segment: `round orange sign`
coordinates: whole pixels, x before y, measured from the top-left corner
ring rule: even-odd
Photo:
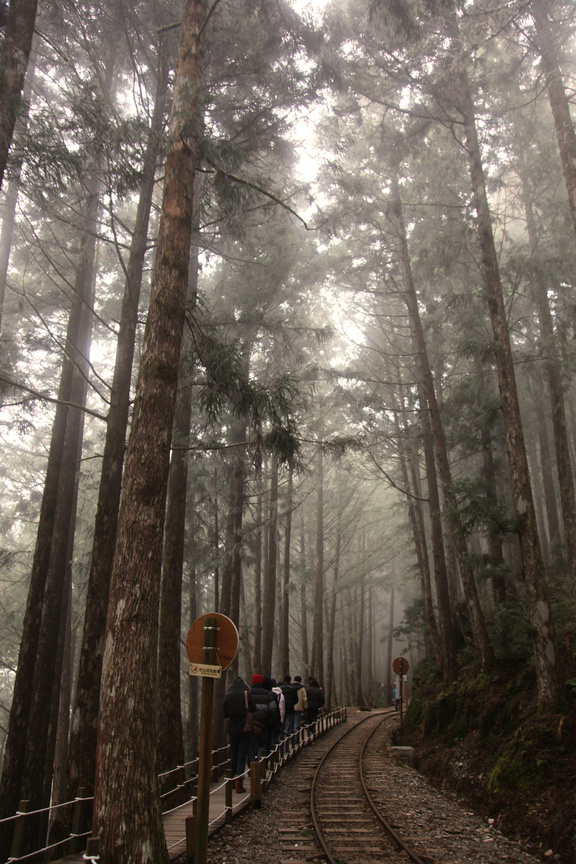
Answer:
[[[186,645],[187,656],[192,664],[202,664],[206,662],[206,655],[204,650],[205,638],[205,619],[215,619],[216,627],[214,646],[210,651],[215,651],[217,661],[223,670],[231,664],[237,654],[239,638],[237,629],[233,621],[226,616],[218,613],[207,613],[198,618],[191,626],[187,636]]]
[[[410,667],[408,661],[403,657],[397,657],[393,662],[393,671],[398,675],[403,675],[408,672]]]

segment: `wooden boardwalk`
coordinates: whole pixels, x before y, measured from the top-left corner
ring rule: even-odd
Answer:
[[[231,808],[227,810],[226,799],[226,787],[227,781],[223,778],[221,782],[211,785],[209,819],[209,833],[213,833],[224,824],[228,818],[229,822],[235,815],[250,804],[250,793],[247,785],[245,794],[239,794],[231,789]],[[187,849],[186,840],[186,819],[193,815],[193,801],[189,801],[164,815],[164,827],[167,847],[171,859],[178,858],[186,853]],[[67,864],[85,864],[91,859],[84,857],[85,853],[81,852],[58,860]]]
[[[237,793],[231,780],[224,777],[211,784],[209,808],[209,834],[213,833],[226,823],[230,823],[236,814],[248,806],[260,807],[262,795],[270,782],[285,763],[298,754],[301,750],[335,725],[347,721],[346,708],[341,708],[320,717],[314,727],[303,726],[290,737],[278,743],[267,757],[253,764],[248,778],[248,771],[244,777],[245,793]],[[194,797],[184,803],[164,813],[164,828],[167,848],[172,861],[194,851]],[[96,852],[97,844],[96,839],[89,839],[87,850],[53,860],[69,864],[98,863],[99,858]],[[8,861],[13,863],[29,861],[48,849],[20,856],[14,850]],[[75,837],[78,844],[81,835],[73,835],[49,848],[53,850]],[[33,813],[19,812],[16,820],[24,820]],[[15,827],[15,834],[22,834],[23,821]],[[229,758],[227,751],[224,763],[215,762],[223,770]],[[92,801],[81,796],[75,800],[81,806],[83,801]],[[20,848],[21,838],[12,848]],[[213,751],[213,757],[221,751]],[[190,835],[187,841],[187,830]],[[218,770],[213,768],[215,775]]]

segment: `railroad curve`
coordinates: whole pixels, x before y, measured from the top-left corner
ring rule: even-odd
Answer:
[[[368,864],[372,861],[388,864],[398,864],[408,859],[416,864],[429,864],[430,859],[420,857],[415,850],[411,849],[381,813],[373,791],[381,795],[385,787],[382,751],[388,744],[390,729],[386,721],[395,715],[391,712],[380,712],[367,716],[345,730],[321,756],[315,769],[310,790],[310,810],[316,838],[326,860],[331,864]]]

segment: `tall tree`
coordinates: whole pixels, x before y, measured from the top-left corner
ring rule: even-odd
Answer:
[[[440,413],[418,306],[418,301],[413,277],[398,181],[396,176],[392,181],[391,215],[397,228],[404,274],[404,295],[418,359],[418,378],[422,383],[422,398],[429,412],[429,421],[433,437],[438,471],[446,504],[447,520],[454,532],[454,538],[475,647],[484,666],[489,666],[493,661],[493,651],[490,644],[473,571],[470,564],[467,546],[460,522],[456,497],[454,490],[444,427]],[[447,666],[446,673],[449,677],[454,674],[453,666]],[[427,461],[427,472],[430,480],[432,466]],[[443,615],[443,629],[448,626]],[[446,661],[452,656],[447,652]],[[445,645],[445,651],[450,642]]]
[[[271,461],[269,499],[268,503],[269,509],[267,522],[268,542],[267,546],[268,552],[265,561],[263,577],[262,621],[262,675],[272,676],[272,661],[275,625],[277,566],[277,527],[278,505],[278,459],[274,456]]]
[[[535,666],[537,674],[539,699],[541,704],[551,704],[558,698],[558,689],[554,627],[550,607],[530,481],[508,325],[481,154],[469,81],[464,68],[451,69],[450,81],[443,81],[455,98],[455,105],[460,115],[469,165],[472,193],[478,221],[477,226],[488,307],[495,343],[495,352],[511,474],[512,490],[523,557],[523,578],[532,628]]]
[[[317,446],[317,465],[316,480],[317,484],[315,550],[314,608],[312,640],[312,650],[310,666],[310,674],[321,682],[324,677],[324,615],[323,611],[324,601],[324,466],[323,442],[319,442]]]
[[[291,547],[291,533],[293,498],[293,478],[294,466],[291,462],[288,467],[288,486],[286,495],[285,518],[284,551],[282,570],[282,602],[281,606],[282,614],[280,633],[280,670],[283,675],[289,674],[290,660],[289,628],[290,614],[290,593],[289,589],[290,581],[291,559],[290,555]]]
[[[3,181],[16,122],[20,110],[22,93],[31,49],[38,4],[37,0],[11,0],[9,5],[0,62],[0,188]]]
[[[93,828],[100,841],[100,854],[111,864],[143,864],[147,861],[168,862],[160,809],[154,727],[148,719],[155,711],[155,683],[158,613],[163,530],[172,425],[174,411],[188,278],[196,159],[196,125],[205,46],[206,4],[203,0],[188,0],[184,8],[169,130],[169,144],[155,268],[131,430],[129,439],[111,584],[102,673]]]
[[[551,109],[553,114],[556,133],[574,227],[576,232],[576,133],[570,113],[570,107],[563,81],[555,38],[549,13],[554,4],[549,0],[532,0],[530,7],[536,30],[546,81]]]
[[[29,588],[4,761],[0,796],[3,812],[16,812],[24,776],[26,757],[33,764],[38,757],[30,755],[33,748],[46,746],[46,734],[36,732],[26,749],[32,712],[37,723],[43,725],[46,718],[46,701],[51,699],[54,677],[55,641],[58,637],[62,595],[62,576],[65,557],[68,547],[71,496],[76,472],[80,411],[72,406],[79,393],[84,394],[83,376],[75,373],[85,363],[91,321],[87,313],[92,305],[95,245],[94,224],[98,213],[100,184],[94,164],[87,178],[86,201],[82,224],[81,250],[69,314],[65,348],[54,420]],[[2,834],[2,845],[9,842],[7,825]],[[44,607],[47,597],[51,614],[45,614]],[[39,791],[34,789],[34,798],[39,805]],[[44,769],[44,756],[36,763]],[[35,689],[35,677],[43,685]],[[83,395],[76,404],[82,406]]]
[[[75,796],[78,787],[93,788],[95,772],[96,735],[102,658],[107,607],[121,489],[124,454],[130,402],[130,394],[140,294],[148,237],[148,231],[158,155],[162,139],[168,81],[169,44],[165,41],[161,47],[158,60],[157,81],[153,112],[143,165],[143,174],[126,271],[126,277],[103,455],[86,601],[86,608],[67,767],[69,797]]]
[[[185,550],[186,505],[188,481],[188,452],[192,407],[192,387],[189,378],[194,359],[191,334],[185,329],[183,341],[183,357],[180,363],[180,383],[178,389],[172,439],[172,451],[168,484],[159,623],[157,687],[157,714],[158,766],[160,771],[171,770],[184,763],[184,747],[181,702],[181,649],[182,593]],[[198,264],[198,258],[196,250],[190,265],[188,297],[188,305],[191,309],[196,303]]]

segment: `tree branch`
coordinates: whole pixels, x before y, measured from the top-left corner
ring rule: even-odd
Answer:
[[[60,404],[80,410],[101,420],[106,423],[108,422],[108,417],[96,411],[81,405],[44,394],[32,388],[12,380],[4,375],[0,374],[0,381],[21,391],[30,394],[37,399],[56,404]]]
[[[260,186],[245,179],[235,176],[220,168],[213,166],[212,170],[204,169],[197,167],[196,171],[209,174],[219,174],[234,182],[244,185],[267,197],[275,203],[284,208],[299,220],[304,226],[306,230],[312,230],[301,216],[287,204],[279,199],[274,195]]]

